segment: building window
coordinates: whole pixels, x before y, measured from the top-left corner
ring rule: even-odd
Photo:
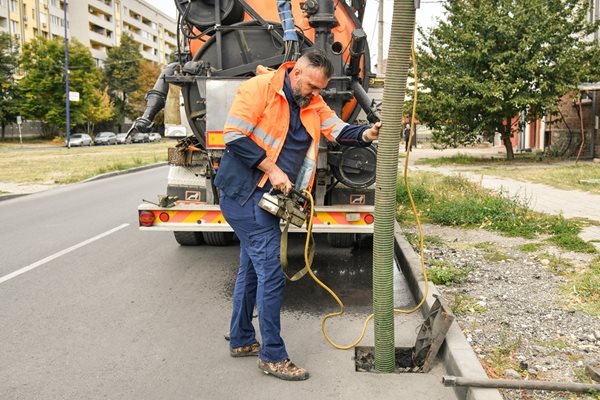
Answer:
[[[17,4],[16,5],[16,0],[10,0],[10,11],[12,12],[16,12]]]
[[[50,15],[51,22],[52,24],[57,26],[64,27],[64,25],[63,18],[53,15]]]
[[[43,25],[47,24],[47,14],[45,12],[41,11],[39,13],[39,20]]]
[[[11,32],[14,33],[18,33],[18,25],[17,21],[13,20],[11,20],[10,23]]]

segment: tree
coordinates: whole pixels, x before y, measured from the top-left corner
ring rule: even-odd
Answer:
[[[104,68],[105,75],[109,90],[115,104],[115,116],[120,131],[125,117],[133,117],[131,111],[128,107],[128,98],[130,94],[138,89],[138,78],[140,74],[140,64],[141,56],[138,43],[134,41],[132,37],[124,33],[121,37],[119,46],[109,49]]]
[[[428,33],[421,32],[425,37],[424,45],[419,48],[419,62],[422,86],[430,91],[420,96],[419,119],[436,130],[435,140],[449,146],[473,142],[477,135],[491,136],[499,132],[505,145],[508,159],[513,159],[510,120],[522,112],[530,122],[557,110],[559,99],[592,74],[597,74],[598,64],[592,61],[598,59],[598,50],[592,42],[585,39],[598,27],[587,22],[589,0],[455,0],[445,3],[447,19]]]
[[[40,120],[42,124],[43,135],[49,137],[57,134],[58,129],[66,127],[66,121],[64,63],[64,42],[60,39],[49,40],[42,37],[37,37],[24,46],[21,58],[21,70],[25,75],[20,83],[23,96],[22,112],[27,118]],[[95,90],[101,85],[101,75],[88,49],[76,40],[71,40],[69,44],[69,91],[80,93],[80,102],[70,102],[70,122],[71,126],[83,123],[87,120],[86,114],[89,104],[97,101],[97,94]]]
[[[111,120],[114,115],[114,105],[108,93],[108,89],[106,87],[104,90],[94,89],[93,101],[90,101],[87,105],[85,114],[87,119],[88,127],[88,133],[94,132],[94,127],[97,123]]]
[[[15,76],[18,66],[18,41],[14,40],[9,34],[1,32],[0,35],[0,111],[1,139],[5,139],[5,129],[6,125],[16,121],[16,117],[19,113],[18,107],[20,103],[18,86],[15,81]]]
[[[132,114],[133,119],[142,115],[146,107],[145,95],[148,90],[152,89],[162,70],[159,64],[146,60],[141,60],[139,75],[137,78],[138,89],[131,93],[129,99],[129,108]],[[154,120],[154,124],[162,124],[164,121],[164,112],[160,111],[156,116]]]

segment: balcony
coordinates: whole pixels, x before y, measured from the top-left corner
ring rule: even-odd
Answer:
[[[90,50],[91,54],[94,59],[105,60],[107,57],[107,48],[105,47],[101,47],[99,48],[91,48]]]
[[[106,18],[101,15],[93,14],[89,14],[89,22],[90,22],[103,28],[107,28],[111,30],[114,30],[114,23],[111,21],[107,21]]]
[[[116,45],[115,40],[115,36],[113,35],[110,37],[104,34],[96,32],[97,31],[90,30],[89,32],[89,36],[90,42],[96,42],[104,46],[111,47],[115,46]]]
[[[114,9],[113,5],[112,0],[108,1],[108,5],[105,0],[96,0],[92,2],[94,8],[96,8],[102,12],[108,15],[113,15],[114,13]]]

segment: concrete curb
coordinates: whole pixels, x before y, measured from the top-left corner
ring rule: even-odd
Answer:
[[[476,355],[455,320],[452,325],[440,350],[440,355],[449,374],[456,376],[483,379],[488,378]],[[406,279],[415,299],[422,299],[426,284],[423,280],[420,257],[413,249],[403,235],[400,226],[396,222],[395,233],[395,255],[399,266]],[[459,398],[470,400],[502,400],[503,398],[497,389],[468,388],[464,387],[455,387],[456,392]],[[436,296],[441,296],[436,287],[430,282],[428,295],[422,309],[422,313],[425,317],[433,305]]]
[[[0,201],[3,201],[12,199],[28,195],[33,193],[16,193],[18,194],[14,194],[0,195]]]
[[[89,178],[80,182],[83,183],[102,179],[120,175],[137,172],[145,170],[159,167],[164,166],[168,164],[167,162],[160,162],[158,163],[150,164],[125,170],[115,171],[102,174]]]

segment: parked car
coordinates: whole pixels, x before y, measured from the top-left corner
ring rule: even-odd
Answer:
[[[150,133],[149,136],[149,141],[152,142],[160,142],[160,141],[162,138],[160,134],[158,133]]]
[[[148,143],[149,141],[149,134],[140,132],[138,132],[134,134],[131,139],[132,141],[132,143]]]
[[[70,139],[69,144],[71,146],[91,146],[93,141],[92,142],[92,138],[88,135],[84,133],[76,133],[70,135]]]
[[[117,140],[117,144],[128,144],[132,142],[132,140],[131,136],[129,137],[127,137],[127,133],[118,133],[116,136]]]
[[[94,144],[97,145],[106,145],[117,144],[117,141],[116,134],[112,132],[100,132],[95,136],[94,140]]]

